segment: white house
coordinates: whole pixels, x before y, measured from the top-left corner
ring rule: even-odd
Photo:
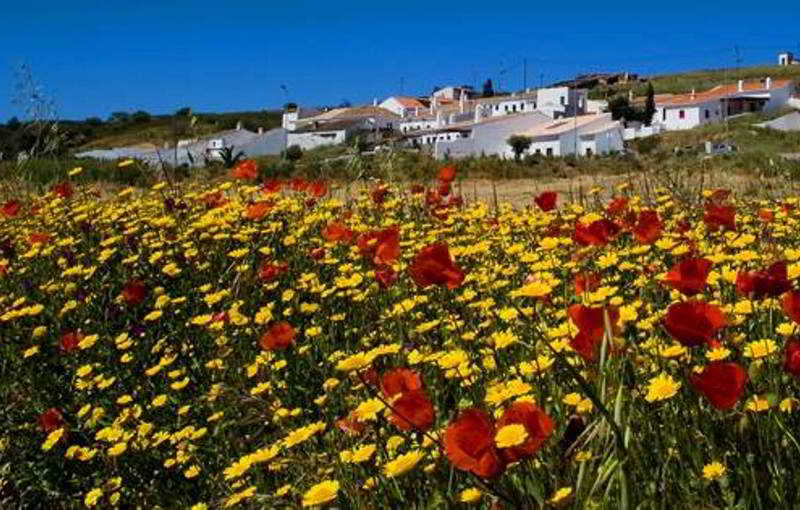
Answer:
[[[529,89],[524,92],[476,100],[479,105],[490,108],[491,116],[499,116],[527,112],[538,111],[547,115],[552,118],[585,114],[588,106],[587,99],[587,91],[583,89],[572,89],[568,87],[556,87],[533,90]]]
[[[533,143],[525,153],[549,156],[584,155],[605,154],[624,151],[622,123],[612,120],[611,114],[594,114],[554,120],[536,126],[530,129],[516,133],[531,138]]]
[[[794,59],[794,55],[790,52],[783,52],[778,55],[778,66],[800,65],[800,61]]]
[[[541,112],[532,112],[497,117],[483,118],[476,122],[466,123],[450,127],[450,131],[442,131],[442,135],[452,134],[457,129],[461,137],[448,139],[438,139],[434,141],[434,157],[439,158],[461,158],[473,156],[496,155],[503,157],[513,157],[513,152],[507,142],[510,136],[538,125],[546,124],[552,120]]]
[[[344,143],[354,135],[359,132],[368,129],[367,122],[364,118],[360,120],[344,120],[332,121],[321,124],[309,124],[291,131],[287,132],[287,148],[296,145],[305,150],[313,149],[318,147],[330,145],[336,145]]]
[[[763,80],[747,81],[739,80],[737,84],[721,85],[706,91],[675,95],[669,94],[656,96],[656,110],[652,122],[661,124],[668,130],[676,130],[689,129],[707,124],[721,122],[727,117],[743,113],[762,111],[773,111],[789,104],[796,85],[790,80],[773,80],[769,77]]]
[[[448,86],[435,91],[431,96],[431,99],[436,98],[452,101],[456,101],[461,99],[462,95],[468,99],[474,92],[471,87]]]
[[[394,113],[399,116],[404,118],[415,114],[428,107],[418,99],[412,97],[400,96],[392,96],[383,101],[378,106]]]
[[[289,130],[294,130],[298,122],[299,121],[318,115],[323,112],[316,109],[301,108],[296,106],[285,109],[282,118],[282,128]]]

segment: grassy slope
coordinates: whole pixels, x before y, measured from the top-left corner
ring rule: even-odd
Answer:
[[[775,79],[793,79],[800,83],[800,66],[789,66],[785,67],[771,66],[760,66],[735,69],[725,69],[692,71],[684,73],[659,75],[650,77],[656,94],[667,93],[683,93],[690,92],[693,88],[699,91],[709,89],[717,85],[734,82],[740,79],[748,80],[761,79],[769,76]],[[590,97],[595,98],[611,97],[618,94],[627,94],[632,87],[636,96],[646,95],[647,83],[630,83],[610,86],[600,86],[590,90]]]

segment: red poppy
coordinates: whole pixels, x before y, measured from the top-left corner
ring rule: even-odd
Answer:
[[[325,248],[319,247],[318,248],[312,249],[310,253],[311,258],[315,260],[320,260],[325,257],[326,252]]]
[[[419,184],[415,184],[410,186],[409,191],[413,194],[421,194],[425,191],[425,187]]]
[[[360,435],[364,431],[366,427],[366,423],[359,421],[352,411],[347,417],[337,420],[336,424],[338,428],[349,435]]]
[[[482,478],[494,478],[503,472],[505,468],[505,463],[500,456],[494,442],[495,428],[490,418],[485,412],[478,409],[471,408],[461,412],[457,419],[448,426],[444,434],[444,449],[449,460],[456,468],[470,472]]]
[[[266,216],[269,212],[274,204],[270,201],[261,201],[248,205],[245,212],[245,217],[252,220],[259,220]]]
[[[575,275],[573,279],[573,283],[576,295],[580,295],[587,291],[591,291],[595,290],[599,287],[602,280],[602,274],[598,273],[589,273],[583,272]]]
[[[651,244],[660,238],[663,230],[663,224],[657,212],[652,210],[644,210],[639,213],[638,220],[633,228],[633,233],[637,240],[641,244]]]
[[[44,245],[49,243],[51,240],[51,236],[47,233],[38,232],[34,232],[29,235],[29,242],[31,245],[40,244]]]
[[[735,217],[735,208],[732,206],[726,206],[713,203],[707,203],[705,210],[704,221],[709,231],[714,232],[722,228],[729,230],[736,230]]]
[[[673,267],[666,275],[663,282],[667,285],[690,297],[703,292],[707,284],[707,279],[713,264],[710,260],[703,258],[687,258],[676,264]]]
[[[128,282],[123,288],[122,293],[123,300],[130,306],[135,306],[141,303],[145,299],[147,292],[147,286],[141,281],[135,279]]]
[[[74,194],[74,190],[72,186],[68,181],[65,181],[55,185],[50,189],[53,193],[62,198],[70,198]]]
[[[293,178],[290,182],[290,186],[293,191],[299,192],[304,191],[308,188],[309,184],[305,179],[301,178]]]
[[[792,338],[787,341],[786,345],[784,369],[789,373],[796,377],[800,377],[800,339],[796,338]]]
[[[554,422],[544,411],[534,404],[529,402],[516,402],[506,409],[497,423],[495,428],[499,429],[506,425],[517,424],[523,425],[527,434],[526,440],[520,445],[500,450],[501,456],[509,464],[533,455],[552,434],[554,429]]]
[[[232,171],[232,177],[244,180],[254,180],[258,178],[258,164],[253,160],[244,160],[237,164]]]
[[[281,180],[275,178],[271,178],[266,181],[263,186],[263,191],[268,194],[276,193],[280,191],[283,185]]]
[[[628,207],[629,202],[627,198],[623,197],[616,197],[609,203],[606,209],[608,214],[614,216],[622,214]]]
[[[684,220],[680,220],[676,222],[676,229],[679,234],[684,234],[691,230],[691,225],[688,221]]]
[[[438,192],[434,190],[430,190],[426,193],[425,200],[426,206],[431,207],[437,206],[437,205],[441,204],[442,200],[442,196]]]
[[[216,191],[207,193],[201,199],[208,209],[216,208],[224,205],[229,202],[221,191]]]
[[[768,209],[759,209],[758,214],[759,218],[766,223],[770,223],[770,222],[774,221],[774,212]]]
[[[795,206],[791,204],[785,202],[781,204],[781,209],[784,213],[788,215],[789,214],[795,210]]]
[[[4,216],[9,218],[14,217],[18,215],[21,209],[21,203],[15,200],[10,200],[5,202],[0,210]]]
[[[765,270],[752,272],[741,271],[737,274],[736,285],[737,290],[740,294],[748,296],[752,294],[757,300],[766,296],[778,296],[791,289],[791,284],[788,277],[787,265],[785,261],[779,261],[774,263]]]
[[[450,182],[441,182],[437,188],[437,192],[440,197],[447,197],[450,193],[451,188],[450,187]]]
[[[84,335],[80,332],[67,332],[61,336],[59,345],[62,352],[67,353],[71,352],[78,348],[80,342],[84,339]]]
[[[580,222],[576,223],[573,235],[573,239],[580,244],[586,246],[592,245],[597,246],[603,246],[615,238],[620,231],[619,225],[607,219],[601,219],[593,222],[587,226]]]
[[[392,286],[397,279],[397,274],[391,266],[383,266],[375,271],[375,277],[379,284],[380,288],[386,289]]]
[[[432,285],[446,285],[450,289],[458,287],[463,283],[466,274],[457,266],[453,263],[446,243],[437,243],[425,247],[417,254],[410,267],[410,274],[417,285],[423,288]]]
[[[288,267],[288,263],[273,263],[265,261],[262,264],[259,271],[259,276],[262,281],[266,282],[270,282],[275,280],[281,275],[287,271]]]
[[[228,311],[224,311],[213,314],[212,318],[212,322],[221,322],[225,324],[229,323],[229,316],[227,312]]]
[[[313,196],[317,198],[320,198],[324,196],[328,193],[328,187],[325,181],[315,181],[310,184],[308,188],[308,192]]]
[[[710,196],[708,200],[719,203],[723,202],[729,198],[731,191],[726,189],[718,188],[713,191]]]
[[[783,295],[781,299],[782,307],[784,311],[795,323],[800,324],[800,291],[792,290]]]
[[[389,194],[389,190],[387,186],[380,184],[373,189],[370,194],[372,200],[374,204],[378,205],[383,204],[386,198]]]
[[[448,183],[452,182],[455,178],[456,170],[455,166],[450,165],[440,168],[438,176],[438,180],[442,183]]]
[[[748,379],[747,371],[741,366],[733,362],[716,361],[711,363],[700,373],[691,373],[690,378],[691,382],[696,389],[707,397],[715,408],[724,410],[733,408],[742,396]]]
[[[536,197],[534,199],[535,204],[544,212],[548,212],[552,210],[556,207],[557,199],[557,192],[547,191],[541,193]]]
[[[391,397],[397,394],[412,391],[423,390],[422,380],[418,373],[410,369],[404,368],[395,368],[384,374],[381,383],[381,389],[386,397]]]
[[[285,349],[294,344],[294,340],[296,333],[295,329],[287,322],[281,321],[272,325],[262,336],[260,340],[260,344],[263,349],[273,351]]]
[[[353,231],[340,222],[335,221],[328,224],[322,231],[322,235],[325,240],[331,242],[351,243],[355,235]]]
[[[618,331],[619,310],[616,306],[602,307],[589,307],[584,305],[574,304],[568,310],[568,315],[578,328],[579,332],[570,342],[571,347],[587,362],[593,361],[597,358],[597,354],[605,333],[605,316],[607,312],[613,335]]]
[[[396,227],[391,227],[378,231],[370,231],[360,236],[358,242],[359,250],[362,256],[370,260],[377,265],[388,265],[394,263],[400,254],[399,235],[399,229]]]
[[[65,421],[60,410],[56,408],[52,408],[38,416],[37,420],[39,427],[43,432],[48,433],[65,425]]]
[[[5,276],[8,272],[8,266],[5,264],[0,263],[0,277],[1,277]]]
[[[399,397],[392,401],[391,406],[393,411],[388,420],[395,425],[398,429],[406,431],[413,430],[419,430],[423,431],[428,429],[435,423],[435,409],[432,402],[422,390],[403,392]]]
[[[716,333],[726,325],[726,321],[723,311],[718,307],[702,301],[693,300],[675,303],[669,306],[664,324],[665,330],[676,340],[688,347],[692,347],[708,343]]]

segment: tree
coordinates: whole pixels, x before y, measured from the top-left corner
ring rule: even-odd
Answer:
[[[507,139],[507,143],[511,148],[515,156],[515,160],[519,160],[521,156],[531,145],[533,140],[529,137],[522,135],[512,135]]]
[[[651,82],[648,82],[647,95],[645,107],[643,114],[644,116],[643,121],[646,126],[650,126],[653,118],[656,112],[655,98],[655,94],[654,89]]]
[[[483,87],[483,97],[493,97],[494,95],[493,84],[491,79],[488,79],[484,82]]]
[[[136,123],[146,123],[151,120],[151,116],[148,112],[141,110],[134,112],[131,116],[131,120]]]
[[[623,96],[618,96],[609,101],[609,109],[612,115],[612,120],[619,120],[621,119],[626,121],[637,120],[637,116],[635,111],[631,106],[627,98]]]
[[[285,151],[285,158],[290,161],[294,161],[298,160],[302,157],[303,151],[299,145],[290,145]]]
[[[9,130],[14,131],[15,131],[20,128],[22,124],[16,116],[14,116],[7,122],[6,126]]]
[[[103,120],[98,117],[90,117],[84,120],[85,123],[90,126],[99,126],[103,124]]]
[[[127,112],[121,111],[116,112],[112,112],[109,118],[109,122],[114,123],[125,123],[130,120],[130,116]]]
[[[187,117],[191,116],[192,111],[191,107],[184,107],[179,109],[175,112],[175,116],[180,117]]]

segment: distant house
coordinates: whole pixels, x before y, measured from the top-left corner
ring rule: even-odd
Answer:
[[[800,65],[800,61],[794,59],[794,55],[790,52],[783,52],[778,55],[778,65],[781,66]]]
[[[297,106],[289,106],[284,112],[282,118],[282,127],[290,131],[295,129],[299,121],[318,115],[323,112],[316,109],[301,108]]]
[[[416,98],[403,96],[392,96],[382,101],[378,106],[392,112],[401,117],[407,117],[415,114],[422,110],[426,109],[427,107],[423,102]]]
[[[287,135],[287,146],[297,145],[304,149],[310,149],[321,146],[345,143],[358,133],[388,133],[397,130],[400,116],[386,109],[376,106],[360,106],[358,107],[338,108],[296,121],[294,129],[289,131]]]
[[[532,138],[532,143],[526,153],[531,154],[551,156],[582,155],[586,156],[607,154],[615,152],[622,152],[624,148],[623,139],[623,128],[620,122],[612,120],[611,114],[594,114],[554,120],[536,126],[530,129],[514,133]]]
[[[474,94],[474,90],[470,87],[448,86],[437,90],[431,95],[431,99],[436,98],[452,101],[456,101],[460,100],[462,96],[466,96],[467,99]]]
[[[795,88],[794,83],[790,80],[774,80],[767,78],[763,80],[749,81],[739,80],[737,84],[721,85],[706,91],[675,95],[668,94],[656,96],[656,111],[652,122],[661,124],[668,130],[689,129],[704,125],[723,121],[726,117],[743,113],[776,110],[788,104]]]
[[[551,118],[569,117],[586,113],[587,109],[587,91],[583,89],[572,89],[568,87],[555,87],[527,91],[522,93],[478,99],[476,104],[489,108],[491,116],[497,116],[536,111],[543,113]]]

